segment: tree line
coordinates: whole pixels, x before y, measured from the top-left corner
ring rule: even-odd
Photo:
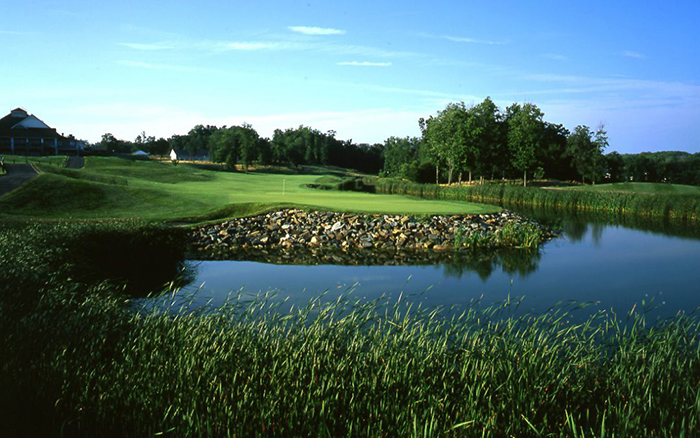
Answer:
[[[630,154],[604,153],[609,144],[604,126],[600,125],[594,130],[585,125],[578,125],[571,132],[562,125],[545,121],[543,111],[531,103],[514,103],[503,111],[488,97],[477,105],[467,106],[462,102],[449,104],[435,116],[419,120],[422,137],[388,138],[384,145],[384,162],[383,175],[402,178],[423,183],[445,183],[460,182],[464,179],[470,181],[475,177],[492,179],[501,178],[522,178],[525,185],[528,177],[573,181],[577,180],[585,183],[633,181],[646,182],[661,182],[700,185],[700,153],[666,152]]]
[[[349,140],[338,140],[334,131],[323,132],[307,126],[274,131],[272,138],[261,137],[250,124],[226,127],[196,125],[187,134],[158,139],[143,132],[132,142],[117,139],[110,133],[103,135],[101,144],[110,153],[128,153],[140,149],[155,155],[167,155],[172,148],[193,156],[204,154],[232,169],[238,164],[247,169],[250,164],[271,165],[330,165],[419,182],[448,183],[489,179],[522,179],[524,185],[531,179],[577,180],[586,183],[630,181],[665,182],[700,185],[700,153],[668,152],[631,154],[603,153],[610,144],[603,124],[594,129],[584,125],[577,126],[571,131],[562,125],[545,121],[543,112],[533,103],[514,103],[502,111],[488,96],[483,102],[469,106],[462,102],[448,104],[434,116],[419,119],[420,137],[390,137],[382,144],[356,144]]]
[[[229,126],[196,125],[185,135],[175,135],[167,139],[156,139],[143,133],[132,142],[117,139],[110,133],[103,135],[100,144],[110,154],[124,154],[140,150],[155,155],[167,155],[172,148],[193,156],[205,154],[213,161],[225,164],[226,168],[233,169],[240,163],[246,170],[251,164],[296,166],[305,165],[318,165],[335,166],[353,169],[372,174],[378,174],[384,166],[383,151],[385,146],[381,144],[352,143],[352,140],[339,140],[334,131],[323,132],[304,125],[284,130],[276,129],[272,138],[261,137],[251,125],[245,123],[239,126]]]
[[[608,145],[607,135],[602,125],[595,132],[583,124],[570,133],[564,126],[545,121],[543,112],[535,105],[530,103],[515,103],[502,112],[489,97],[477,105],[467,106],[462,102],[449,104],[435,116],[419,120],[421,138],[390,138],[385,145],[385,164],[384,171],[387,176],[401,177],[421,182],[428,182],[428,172],[435,174],[431,181],[449,183],[467,180],[471,182],[475,176],[481,179],[509,178],[522,177],[523,183],[527,184],[528,176],[537,178],[578,179],[595,183],[603,178],[605,171],[603,151]]]

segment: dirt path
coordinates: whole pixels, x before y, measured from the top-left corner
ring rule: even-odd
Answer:
[[[0,177],[0,196],[1,196],[17,188],[37,175],[36,170],[29,164],[6,164],[7,174]]]

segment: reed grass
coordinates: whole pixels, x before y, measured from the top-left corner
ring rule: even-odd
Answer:
[[[661,218],[675,221],[694,222],[700,221],[700,197],[690,194],[663,194],[573,190],[560,190],[522,187],[497,184],[488,184],[472,186],[450,187],[443,187],[435,185],[421,184],[389,179],[376,179],[376,193],[410,195],[431,199],[454,200],[497,204],[505,206],[522,206],[573,211],[606,213],[618,216],[627,216],[631,215],[649,218]]]
[[[52,304],[20,321],[2,342],[3,351],[14,352],[3,368],[4,412],[16,414],[19,408],[54,427],[31,431],[47,436],[65,433],[71,436],[257,436],[603,436],[610,433],[620,436],[697,436],[700,407],[700,364],[697,318],[683,316],[649,327],[641,313],[624,320],[603,312],[578,325],[566,321],[570,314],[559,309],[537,316],[508,316],[509,303],[493,308],[472,307],[459,314],[385,301],[366,303],[345,298],[327,304],[317,299],[302,309],[283,314],[264,298],[250,302],[235,298],[223,307],[196,311],[156,307],[136,311],[125,309],[121,299],[90,294],[84,301],[45,296]],[[16,405],[19,394],[30,394],[30,405]],[[37,423],[19,423],[16,429],[37,428]]]
[[[573,307],[561,305],[537,316],[515,312],[520,302],[513,299],[489,308],[477,302],[459,309],[423,308],[401,298],[364,301],[348,295],[331,302],[320,296],[301,308],[286,309],[276,297],[264,295],[251,300],[235,294],[223,306],[194,308],[171,287],[156,305],[141,305],[125,296],[116,284],[76,278],[58,261],[65,253],[62,245],[42,245],[61,240],[55,228],[36,227],[0,232],[0,252],[15,281],[0,270],[0,418],[5,436],[388,436],[697,436],[700,432],[700,349],[697,313],[660,321],[647,321],[643,307],[624,316],[602,311],[580,322]],[[74,222],[67,233],[83,236]]]
[[[466,248],[472,250],[488,248],[503,248],[536,249],[545,238],[542,228],[532,223],[525,223],[507,222],[503,226],[492,233],[475,231],[464,228],[458,229],[455,235],[455,249],[459,249]]]

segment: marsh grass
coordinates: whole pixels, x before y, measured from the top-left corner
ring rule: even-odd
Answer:
[[[571,211],[608,213],[618,216],[626,216],[630,215],[642,217],[668,219],[676,221],[693,222],[700,220],[700,196],[684,192],[680,194],[673,192],[655,193],[651,191],[642,193],[617,191],[577,190],[557,190],[537,188],[526,188],[514,186],[495,184],[455,187],[444,187],[433,185],[420,184],[390,179],[376,179],[376,193],[411,195],[431,199],[454,200],[489,203],[518,207],[522,206]]]
[[[541,228],[532,223],[519,223],[511,221],[505,224],[494,232],[490,233],[479,231],[472,231],[467,228],[461,228],[456,231],[454,245],[456,250],[464,248],[474,250],[488,248],[506,248],[529,249],[536,249],[545,238],[544,233]]]
[[[538,315],[516,313],[520,300],[509,300],[491,307],[477,302],[461,308],[426,308],[398,297],[367,301],[348,295],[331,301],[322,296],[291,310],[275,297],[266,294],[251,299],[235,293],[222,307],[192,307],[171,286],[158,304],[138,306],[115,283],[71,275],[76,271],[61,262],[70,241],[99,229],[144,237],[149,231],[136,224],[87,224],[88,231],[73,223],[6,230],[0,236],[0,252],[6,269],[0,270],[0,413],[4,436],[421,436],[698,436],[700,425],[700,351],[697,313],[660,321],[646,321],[647,305],[624,316],[601,311],[588,318],[576,318],[577,304],[562,304]]]
[[[51,292],[46,298],[51,304],[19,322],[2,346],[14,354],[3,366],[4,413],[25,413],[51,420],[52,428],[34,430],[42,435],[123,436],[257,436],[603,436],[608,432],[620,436],[695,436],[698,431],[700,360],[698,349],[697,317],[681,316],[648,327],[643,313],[621,317],[601,312],[582,323],[569,323],[570,312],[562,306],[541,315],[514,316],[512,302],[482,309],[476,304],[460,312],[417,307],[399,300],[358,301],[346,296],[329,303],[317,298],[302,308],[280,313],[276,303],[264,296],[251,301],[235,298],[219,308],[153,307],[139,311],[127,311],[120,299],[99,289],[82,300],[65,300]],[[13,424],[17,430],[37,428],[36,422]],[[31,405],[17,404],[19,394],[30,394]]]

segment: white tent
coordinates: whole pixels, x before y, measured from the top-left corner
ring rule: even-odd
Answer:
[[[173,148],[170,153],[170,159],[174,161],[178,159],[177,153],[176,153]]]

